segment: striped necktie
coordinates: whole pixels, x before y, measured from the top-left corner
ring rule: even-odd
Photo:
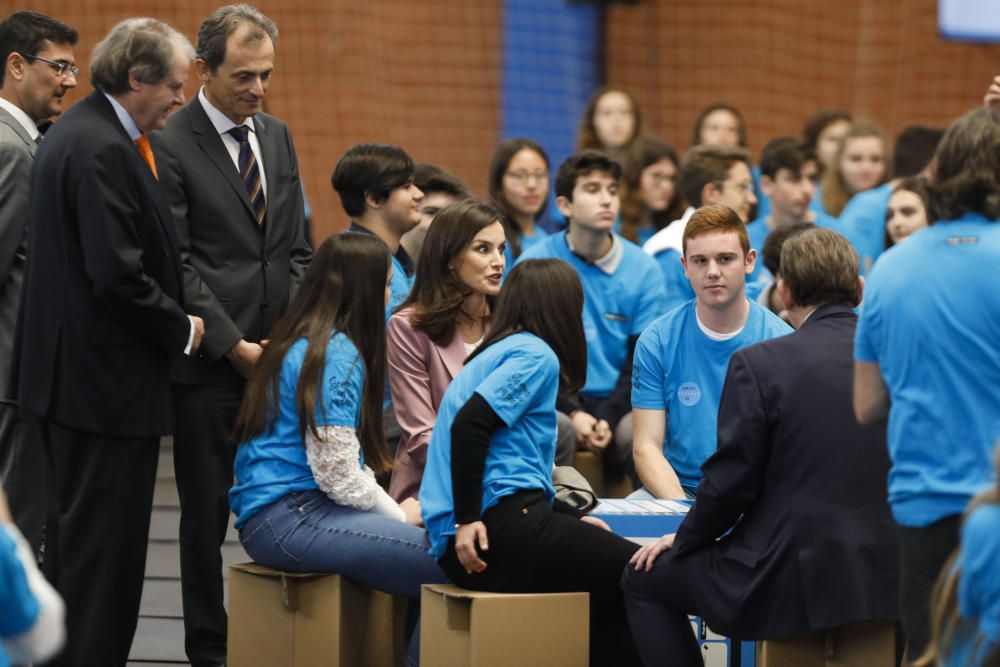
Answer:
[[[158,179],[158,175],[154,157],[147,134],[143,134],[134,142],[144,160],[149,167],[155,179]]]
[[[263,224],[266,212],[266,205],[260,173],[260,169],[249,141],[249,128],[244,125],[239,125],[227,131],[240,143],[240,148],[238,161],[240,174],[251,201],[258,224]]]

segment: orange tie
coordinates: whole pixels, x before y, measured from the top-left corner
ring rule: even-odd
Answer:
[[[158,176],[153,153],[147,135],[144,134],[138,139],[134,141],[141,155],[149,167],[154,176],[158,181]]]

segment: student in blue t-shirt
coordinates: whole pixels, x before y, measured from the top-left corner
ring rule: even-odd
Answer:
[[[993,147],[1000,144],[1000,111],[981,109],[962,116],[946,132],[937,151],[935,181],[930,190],[930,215],[938,221],[882,254],[868,278],[855,343],[855,411],[860,422],[888,419],[888,444],[892,465],[889,478],[889,501],[899,529],[901,550],[901,613],[908,640],[909,656],[919,656],[930,638],[927,623],[931,584],[958,540],[960,516],[972,497],[995,479],[991,456],[1000,433],[1000,294],[995,271],[1000,262],[1000,156]]]
[[[700,466],[716,449],[716,416],[730,356],[743,347],[791,332],[791,328],[770,311],[745,297],[745,279],[753,270],[757,253],[750,247],[744,223],[730,207],[721,205],[699,208],[687,223],[683,238],[683,267],[697,297],[661,317],[643,333],[636,346],[632,381],[635,467],[644,487],[631,496],[637,498],[693,498],[702,476]]]
[[[920,175],[929,177],[929,166],[943,133],[941,129],[918,126],[910,126],[902,130],[896,138],[893,159],[893,178],[888,182],[857,194],[850,199],[840,215],[838,231],[844,234],[853,244],[861,259],[861,275],[867,275],[878,256],[885,250],[885,226],[888,203],[891,195],[904,178]]]
[[[420,524],[420,506],[413,498],[398,504],[377,484],[373,473],[387,470],[391,461],[383,434],[382,406],[385,360],[385,327],[383,310],[390,297],[392,266],[383,243],[367,234],[346,234],[330,237],[316,252],[293,303],[272,330],[271,338],[249,380],[235,430],[240,439],[234,463],[235,484],[228,495],[242,546],[255,562],[277,569],[296,572],[334,572],[373,588],[419,601],[421,584],[442,582],[445,578],[426,552],[427,538]],[[416,661],[417,641],[410,641],[410,658]]]
[[[815,193],[815,183],[818,177],[818,160],[793,137],[782,137],[770,141],[762,151],[760,164],[761,176],[761,188],[770,200],[771,208],[769,213],[747,224],[747,231],[751,246],[761,258],[765,241],[771,232],[805,222],[828,228],[836,228],[836,220],[810,209],[809,205]],[[762,261],[757,261],[748,281],[769,280],[773,276]]]
[[[550,167],[549,157],[540,144],[531,139],[522,137],[501,142],[495,149],[490,163],[488,184],[490,197],[499,204],[505,213],[504,226],[507,242],[505,254],[507,267],[513,266],[516,259],[523,251],[544,240],[549,235],[540,222],[548,202]]]
[[[368,143],[353,146],[339,159],[332,176],[332,185],[340,197],[344,211],[352,218],[348,232],[366,234],[378,238],[387,248],[392,256],[393,272],[391,288],[392,295],[385,311],[386,321],[406,298],[412,286],[414,262],[400,242],[404,234],[418,225],[422,219],[419,209],[424,194],[414,183],[414,162],[402,148],[392,145]]]
[[[748,222],[753,207],[757,203],[749,161],[749,154],[744,148],[709,145],[696,146],[689,151],[682,162],[678,177],[678,189],[690,205],[684,216],[655,234],[643,247],[644,251],[653,256],[660,266],[666,280],[667,298],[667,311],[695,297],[681,261],[683,233],[689,218],[698,207],[719,204],[725,205],[735,211],[744,223]]]
[[[560,388],[569,392],[583,385],[586,350],[581,322],[584,295],[575,272],[561,260],[543,259],[521,262],[511,270],[500,293],[489,334],[448,387],[441,402],[431,438],[419,499],[431,542],[430,553],[453,582],[465,588],[512,593],[586,591],[590,593],[591,662],[595,665],[615,665],[614,657],[623,649],[637,663],[627,625],[619,580],[626,563],[638,546],[611,533],[605,523],[554,499],[551,475],[555,450],[556,424],[555,401]]]
[[[618,190],[621,173],[621,166],[601,152],[588,150],[568,158],[559,168],[556,178],[557,205],[568,221],[568,230],[551,236],[523,253],[521,259],[554,258],[563,260],[576,270],[584,289],[583,324],[587,345],[586,382],[578,396],[560,395],[559,410],[570,416],[581,449],[607,453],[605,459],[620,469],[631,469],[631,428],[629,418],[632,351],[640,333],[665,311],[666,296],[661,274],[655,262],[637,246],[611,231],[620,206]]]

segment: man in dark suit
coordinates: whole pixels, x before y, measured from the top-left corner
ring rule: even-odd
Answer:
[[[160,435],[171,433],[169,355],[198,349],[203,329],[202,319],[184,314],[180,262],[168,203],[159,188],[145,132],[162,127],[169,112],[184,101],[183,88],[193,54],[189,42],[167,25],[153,19],[129,19],[118,24],[94,49],[90,65],[95,92],[74,106],[50,131],[36,154],[32,175],[27,269],[17,337],[18,389],[22,407],[42,418],[53,464],[53,500],[47,532],[45,572],[67,603],[67,645],[58,665],[125,665],[139,610]]]
[[[38,144],[42,139],[40,126],[62,113],[63,96],[77,84],[74,48],[78,38],[76,30],[51,17],[32,11],[19,11],[0,21],[0,397],[13,398],[12,385],[9,381],[14,333],[20,300],[27,251],[26,236],[29,201],[30,170]],[[40,547],[45,516],[45,497],[46,463],[42,447],[21,447],[18,439],[13,437],[0,443],[0,478],[10,500],[14,521],[37,554]]]
[[[788,239],[782,248],[778,289],[797,332],[746,348],[732,355],[719,408],[717,452],[705,462],[696,501],[675,535],[668,535],[638,551],[623,576],[629,619],[642,658],[647,665],[661,664],[667,655],[672,666],[702,665],[703,661],[686,614],[701,615],[715,631],[739,639],[766,639],[831,628],[861,620],[898,618],[898,548],[886,496],[887,457],[884,425],[861,426],[856,423],[852,406],[854,311],[861,295],[857,256],[846,239],[827,229],[811,228]]]
[[[203,86],[196,98],[170,118],[165,129],[152,137],[162,184],[169,199],[180,244],[186,306],[205,319],[207,332],[201,351],[194,359],[176,355],[173,370],[175,416],[174,461],[181,508],[180,535],[182,588],[186,654],[195,667],[225,663],[227,618],[223,603],[221,548],[230,518],[227,493],[232,484],[236,444],[231,437],[246,381],[272,326],[285,311],[312,255],[305,234],[302,193],[295,151],[287,125],[261,111],[272,72],[277,29],[271,20],[248,5],[229,5],[210,15],[199,28],[195,71]]]

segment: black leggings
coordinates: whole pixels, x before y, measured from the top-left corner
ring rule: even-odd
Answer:
[[[445,555],[438,562],[446,574],[455,584],[469,589],[509,593],[586,592],[590,593],[591,665],[631,665],[639,663],[627,625],[622,593],[619,582],[625,565],[639,547],[635,544],[570,515],[555,513],[541,491],[526,491],[506,497],[484,514],[483,519],[487,529],[489,549],[479,555],[488,565],[484,572],[468,574],[458,560],[452,537]]]

